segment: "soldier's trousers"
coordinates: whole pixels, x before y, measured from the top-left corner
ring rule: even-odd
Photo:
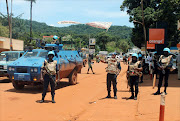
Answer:
[[[138,88],[139,76],[130,76],[130,87],[132,95],[133,97],[134,95],[134,87],[133,87],[135,84],[135,96],[139,95],[138,94]]]
[[[170,70],[169,69],[165,69],[165,74],[162,73],[162,71],[159,71],[159,78],[158,89],[160,89],[162,85],[163,79],[164,77],[165,84],[164,82],[164,87],[168,87],[168,79]]]
[[[116,74],[112,74],[108,73],[107,76],[107,91],[110,92],[111,90],[111,83],[113,83],[113,88],[114,94],[116,97],[117,89],[117,82],[116,78],[117,80],[117,75]]]
[[[44,84],[42,96],[43,98],[47,95],[46,94],[48,87],[48,86],[50,82],[51,90],[51,94],[53,98],[55,94],[55,82],[48,76],[50,75],[45,74],[44,77]],[[54,77],[55,79],[55,76]]]

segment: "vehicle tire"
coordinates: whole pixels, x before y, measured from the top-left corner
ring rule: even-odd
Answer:
[[[12,81],[13,87],[18,90],[25,88],[24,87],[24,85],[22,84],[18,84],[18,82],[13,80]]]
[[[72,85],[76,85],[77,83],[77,71],[75,70],[73,70],[69,77],[69,83]]]

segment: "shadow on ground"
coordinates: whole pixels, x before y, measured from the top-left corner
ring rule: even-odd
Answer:
[[[52,101],[50,100],[44,100],[43,104],[44,103],[52,103]],[[37,100],[36,103],[40,103],[41,100]]]
[[[11,81],[6,77],[1,77],[0,79],[0,83],[10,83]]]
[[[168,87],[180,87],[180,80],[178,80],[178,78],[177,74],[170,74],[169,77],[168,83]],[[152,86],[153,82],[154,81],[150,80],[150,75],[144,75],[144,79],[143,80],[144,82],[143,83],[139,83],[139,86]],[[156,79],[156,87],[157,87],[159,80],[160,79]],[[163,87],[164,85],[164,80],[162,85]]]
[[[17,90],[13,88],[11,89],[5,90],[5,92],[9,92],[22,93],[28,93],[33,94],[42,93],[43,89],[43,85],[34,86],[28,85],[26,86],[22,89],[21,90]],[[68,83],[70,82],[64,82],[62,81],[58,83],[57,84],[56,90],[67,87],[68,86],[72,86]]]

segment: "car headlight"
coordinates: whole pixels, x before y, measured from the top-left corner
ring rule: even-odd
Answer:
[[[11,69],[13,68],[9,67],[9,71],[13,70]]]
[[[15,67],[14,69],[12,66],[11,71],[15,71]]]
[[[34,72],[38,72],[38,69],[36,68],[34,68]]]
[[[34,71],[32,67],[30,70],[32,73]]]
[[[7,69],[7,65],[4,65],[4,69]]]

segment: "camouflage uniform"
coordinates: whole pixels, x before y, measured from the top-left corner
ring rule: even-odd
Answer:
[[[44,69],[43,73],[44,77],[43,76],[44,80],[44,86],[43,90],[42,97],[45,98],[47,90],[49,84],[50,82],[51,88],[51,94],[52,98],[54,98],[55,92],[55,83],[50,77]],[[52,77],[56,79],[56,73],[58,70],[57,65],[57,61],[56,60],[51,62],[50,62],[47,60],[45,60],[43,66],[44,68],[45,66],[48,70],[49,68],[49,70],[53,76]]]
[[[132,62],[129,63],[128,69],[129,73],[128,71],[129,77],[129,82],[130,88],[132,95],[133,98],[134,96],[134,89],[133,85],[135,85],[135,96],[136,98],[138,94],[138,90],[139,76],[143,75],[142,74],[142,72],[138,72],[138,71],[134,69],[139,68],[141,68],[142,67],[141,62],[142,61],[138,61],[134,63]]]
[[[108,95],[110,98],[111,85],[111,81],[113,84],[114,96],[116,96],[117,92],[117,85],[116,87],[117,83],[117,79],[116,81],[118,75],[119,75],[121,68],[121,66],[119,62],[118,63],[116,58],[109,58],[108,61],[108,67],[106,68],[107,76],[107,87]]]

